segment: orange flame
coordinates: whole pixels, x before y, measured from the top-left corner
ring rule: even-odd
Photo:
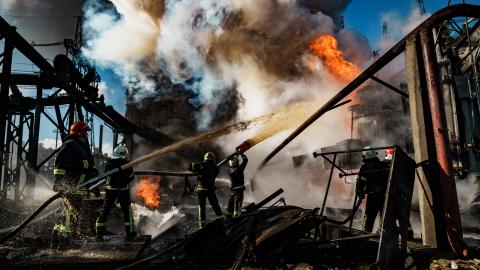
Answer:
[[[160,183],[160,176],[141,176],[139,183],[135,189],[135,195],[141,199],[145,206],[151,209],[154,209],[158,207],[160,202],[160,195],[158,190]]]
[[[343,58],[343,54],[337,47],[337,42],[335,38],[330,35],[326,34],[317,37],[309,46],[309,48],[314,55],[318,56],[329,71],[338,81],[343,82],[347,82],[353,80],[361,71],[359,67]]]

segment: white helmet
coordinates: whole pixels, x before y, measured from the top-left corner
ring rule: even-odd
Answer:
[[[237,155],[234,155],[229,161],[229,166],[232,167],[238,167],[239,165],[239,160]]]
[[[113,151],[113,157],[116,158],[122,158],[122,159],[126,158],[128,154],[128,150],[125,145],[118,145]]]
[[[214,153],[212,152],[208,152],[206,153],[205,153],[204,157],[204,161],[212,161],[214,162],[216,158]]]
[[[376,157],[377,156],[377,152],[371,149],[372,148],[368,146],[366,147],[365,147],[363,152],[362,153],[362,157],[363,155],[364,159],[371,159]]]

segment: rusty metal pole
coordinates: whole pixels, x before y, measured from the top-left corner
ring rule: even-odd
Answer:
[[[421,50],[424,62],[424,68],[428,97],[428,101],[430,109],[432,122],[433,134],[435,145],[435,155],[430,156],[432,162],[440,185],[441,198],[443,203],[446,231],[450,247],[458,256],[467,255],[467,247],[463,242],[463,238],[461,224],[456,187],[452,163],[452,159],[447,134],[448,136],[445,114],[437,69],[437,63],[431,29],[426,27],[419,31]]]

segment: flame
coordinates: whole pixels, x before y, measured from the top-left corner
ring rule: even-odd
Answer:
[[[335,78],[337,80],[341,82],[348,82],[352,80],[359,75],[361,71],[359,67],[343,58],[343,54],[337,47],[337,42],[335,38],[331,35],[325,34],[318,37],[308,46],[312,53],[321,59],[323,63],[329,71]]]
[[[140,198],[144,204],[146,206],[151,209],[154,209],[158,207],[160,202],[160,195],[158,190],[160,183],[160,176],[142,176],[138,184],[135,189],[135,193],[136,197]]]

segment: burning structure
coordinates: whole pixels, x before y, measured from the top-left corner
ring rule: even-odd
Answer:
[[[39,163],[37,158],[39,131],[45,108],[54,107],[56,117],[46,116],[58,129],[63,138],[67,128],[75,119],[84,120],[92,113],[125,137],[134,155],[134,160],[118,170],[141,165],[151,170],[142,173],[161,175],[161,180],[150,177],[140,180],[135,192],[145,206],[155,210],[165,199],[158,186],[169,187],[173,177],[195,177],[191,173],[158,171],[167,169],[178,171],[208,147],[226,156],[234,152],[247,152],[251,158],[250,176],[249,199],[256,202],[280,186],[285,189],[285,197],[264,209],[281,191],[244,209],[244,215],[227,222],[216,221],[197,231],[191,226],[191,213],[188,207],[180,208],[186,215],[175,215],[182,226],[167,222],[172,229],[160,234],[150,244],[148,235],[131,244],[118,243],[118,237],[103,245],[82,241],[75,243],[98,257],[78,256],[79,251],[62,254],[47,252],[41,243],[21,260],[4,259],[9,266],[16,267],[47,264],[53,267],[67,267],[74,256],[78,267],[109,261],[116,267],[137,260],[125,268],[169,266],[196,268],[287,267],[303,262],[320,267],[356,267],[373,264],[403,268],[408,249],[417,267],[421,268],[441,252],[447,251],[458,257],[475,256],[475,250],[468,249],[464,237],[457,193],[458,179],[474,175],[478,168],[478,140],[476,124],[479,116],[476,78],[479,6],[457,5],[442,10],[426,20],[369,66],[370,48],[356,32],[343,29],[340,14],[349,2],[305,1],[216,2],[91,0],[85,1],[84,40],[67,42],[70,56],[104,68],[113,68],[128,87],[126,118],[107,105],[98,91],[98,80],[93,67],[62,57],[50,64],[4,20],[0,20],[0,30],[5,41],[2,66],[0,121],[0,148],[4,157],[1,164],[3,209],[37,193],[37,170],[56,153]],[[395,145],[395,158],[391,165],[380,233],[365,234],[357,228],[361,203],[354,194],[352,182],[336,180],[357,176],[361,148],[367,145]],[[272,159],[299,134],[303,134],[290,149],[299,149],[303,153],[321,148],[314,156],[324,158],[326,167],[301,172],[290,169],[290,155]],[[0,243],[8,242],[6,253],[16,259],[14,252],[25,235],[16,236],[46,205],[58,198],[56,193],[18,228],[6,223]],[[417,180],[421,226],[417,233],[420,241],[407,243],[406,233],[414,185]],[[39,74],[15,74],[10,68],[14,48],[39,68]],[[37,90],[36,98],[25,97],[17,85],[35,85]],[[271,137],[294,128],[294,132],[277,146]],[[393,71],[385,66],[401,55],[405,66]],[[352,255],[351,246],[368,248],[375,251]],[[456,30],[453,18],[465,16],[464,27]],[[119,248],[126,253],[115,259],[110,251]],[[342,220],[337,209],[342,201],[349,205],[339,212],[346,213]],[[184,190],[187,195],[192,191],[189,180],[185,178]],[[42,97],[43,90],[56,89],[48,98]],[[301,204],[304,208],[277,204],[284,202]],[[302,167],[302,158],[295,157],[295,166]],[[145,162],[161,156],[162,160],[149,164]],[[105,174],[84,183],[100,181]],[[161,148],[151,153],[152,145]],[[40,249],[42,256],[31,255]],[[128,42],[130,46],[112,46]],[[341,106],[350,102],[349,110]],[[149,223],[148,217],[138,223]],[[209,248],[199,248],[207,242]]]

